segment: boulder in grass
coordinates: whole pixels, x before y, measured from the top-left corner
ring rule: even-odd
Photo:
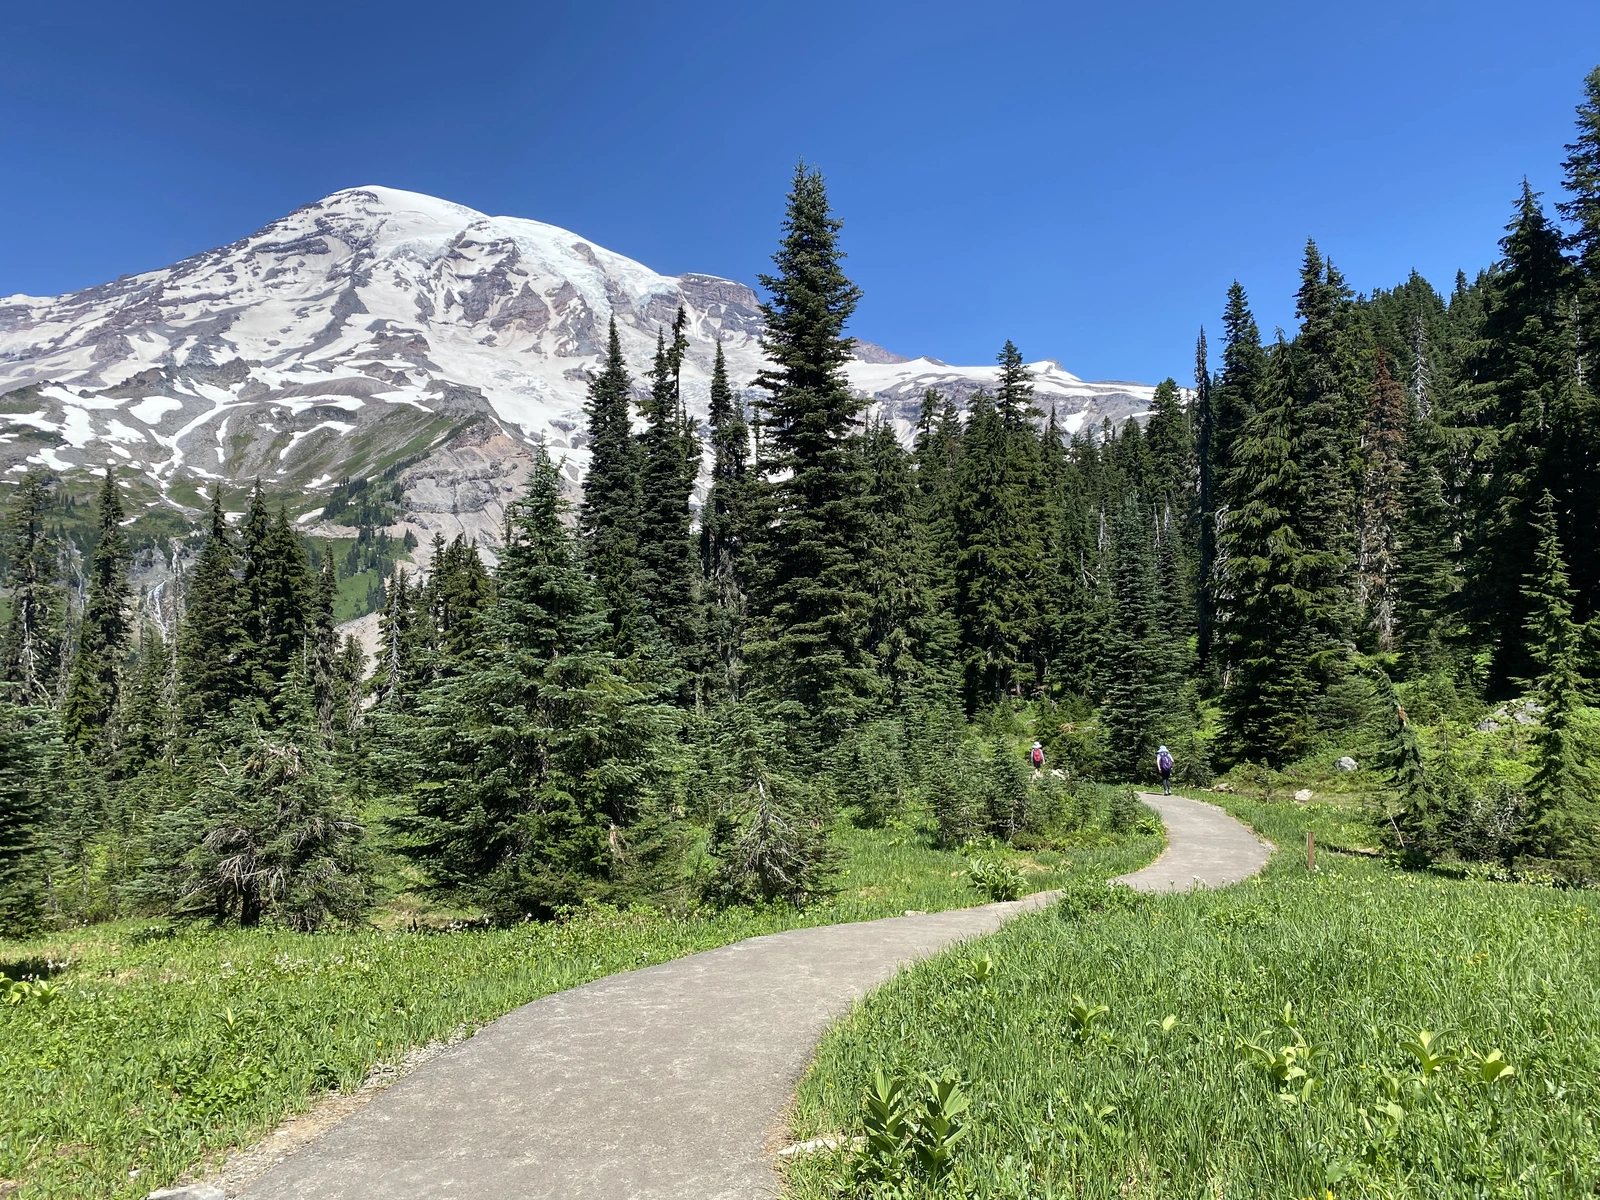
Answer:
[[[1303,788],[1298,790],[1294,794],[1294,799],[1298,802],[1305,803],[1311,800],[1313,796],[1312,790],[1308,788]]]
[[[1336,761],[1334,765],[1338,771],[1347,773],[1356,771],[1358,768],[1358,764],[1356,760],[1349,756],[1343,756]]]
[[[149,1194],[148,1200],[227,1200],[223,1188],[208,1184],[191,1184],[182,1186],[157,1190]]]

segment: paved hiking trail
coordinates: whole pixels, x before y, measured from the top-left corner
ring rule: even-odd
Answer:
[[[448,1197],[464,1200],[756,1200],[777,1193],[769,1149],[785,1140],[785,1107],[825,1028],[903,964],[999,927],[1011,916],[1049,903],[1047,893],[1011,903],[771,934],[594,982],[520,1007],[409,1075],[319,1139],[269,1169],[244,1192],[247,1200],[391,1200]],[[1154,865],[1123,879],[1141,890],[1164,891],[1237,882],[1258,870],[1269,852],[1251,833],[1217,808],[1181,798],[1143,794],[1168,825],[1170,847]]]

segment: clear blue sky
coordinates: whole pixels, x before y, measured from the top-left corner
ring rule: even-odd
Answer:
[[[718,2],[350,3],[345,0],[10,4],[0,45],[0,293],[53,294],[166,263],[241,235],[337,188],[373,182],[428,192],[486,211],[552,221],[664,272],[701,271],[752,281],[772,250],[789,172],[800,155],[826,172],[863,300],[853,331],[897,350],[965,362],[989,361],[1005,337],[1088,378],[1188,379],[1196,326],[1215,330],[1225,288],[1236,275],[1250,292],[1265,331],[1292,324],[1292,289],[1304,238],[1314,235],[1358,289],[1393,285],[1415,267],[1440,286],[1489,262],[1524,173],[1553,199],[1583,75],[1600,60],[1600,5],[1593,0],[1198,4],[1177,2]]]

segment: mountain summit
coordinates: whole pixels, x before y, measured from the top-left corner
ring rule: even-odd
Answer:
[[[750,381],[759,367],[761,318],[755,293],[744,284],[699,273],[668,277],[560,228],[528,219],[496,217],[425,195],[372,185],[336,192],[241,240],[175,264],[58,297],[7,296],[0,302],[0,469],[16,472],[35,462],[60,470],[116,459],[144,475],[171,501],[194,507],[207,481],[261,478],[274,491],[315,495],[341,479],[399,471],[408,510],[439,516],[421,527],[491,534],[532,441],[542,437],[577,479],[584,465],[582,400],[613,314],[636,378],[647,370],[658,332],[684,306],[691,345],[684,373],[690,404],[703,412],[714,346],[721,339],[735,381]],[[936,385],[961,400],[994,377],[993,367],[956,367],[863,344],[849,379],[903,429],[924,389]],[[1152,389],[1136,385],[1084,383],[1052,361],[1034,365],[1041,405],[1055,405],[1066,426],[1145,410]]]

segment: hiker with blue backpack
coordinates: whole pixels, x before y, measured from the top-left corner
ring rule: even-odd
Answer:
[[[1165,745],[1160,745],[1156,757],[1156,765],[1161,779],[1164,795],[1171,795],[1171,778],[1174,767],[1174,761],[1170,751]]]

